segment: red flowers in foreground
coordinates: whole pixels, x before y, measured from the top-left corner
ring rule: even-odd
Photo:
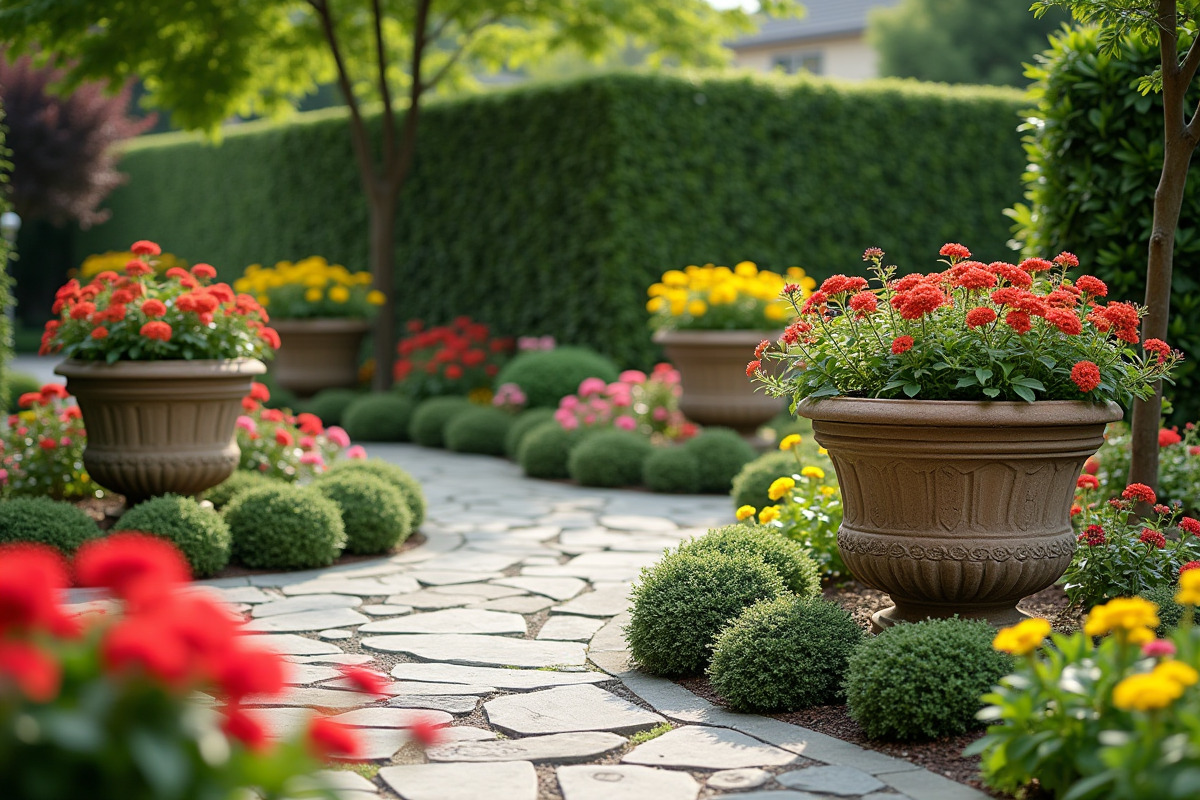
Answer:
[[[891,348],[892,355],[900,355],[907,352],[912,349],[914,342],[913,336],[904,335],[895,338],[892,343]]]
[[[1122,493],[1121,497],[1126,500],[1130,500],[1141,501],[1152,504],[1156,502],[1156,496],[1154,491],[1149,487],[1144,484],[1138,483],[1133,483],[1128,485]]]
[[[1101,382],[1101,378],[1099,367],[1094,363],[1090,361],[1081,361],[1076,363],[1072,369],[1070,377],[1073,382],[1079,387],[1080,391],[1085,393],[1090,392],[1097,388]]]

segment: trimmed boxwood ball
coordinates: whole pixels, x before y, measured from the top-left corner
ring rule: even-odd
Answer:
[[[545,351],[528,351],[520,354],[502,368],[496,379],[497,386],[507,383],[516,383],[526,395],[528,408],[556,408],[561,398],[576,393],[581,382],[588,377],[599,377],[607,383],[616,381],[620,373],[616,365],[608,358],[588,348],[567,346]]]
[[[252,470],[238,469],[222,483],[205,491],[204,499],[212,503],[216,509],[221,509],[226,505],[237,495],[249,489],[267,485],[278,485],[286,482]]]
[[[799,469],[795,456],[790,452],[774,451],[758,457],[743,466],[732,482],[732,493],[734,508],[748,505],[760,509],[775,502],[769,498],[768,490],[772,482],[779,477],[790,476]]]
[[[715,689],[737,710],[749,712],[791,711],[840,700],[848,659],[864,638],[864,632],[838,603],[822,599],[789,596],[757,603],[749,607],[717,636],[708,675]]]
[[[411,440],[420,445],[433,448],[441,448],[445,446],[445,427],[457,416],[480,406],[470,403],[465,397],[432,397],[420,403],[412,414],[408,430]]]
[[[983,706],[980,698],[1013,668],[1012,657],[992,649],[996,630],[984,621],[950,618],[895,625],[863,643],[850,658],[845,688],[849,713],[869,737],[900,740],[930,739],[962,733],[983,725],[974,716]]]
[[[726,494],[730,492],[733,479],[747,463],[755,459],[756,451],[740,434],[728,428],[713,427],[704,429],[696,436],[684,443],[683,447],[696,458],[700,468],[696,488],[696,492]]]
[[[810,598],[820,594],[820,569],[802,545],[778,533],[776,529],[754,524],[734,524],[712,530],[700,537],[681,545],[678,551],[691,553],[716,552],[728,555],[745,554],[758,557],[777,570],[788,589],[801,597]]]
[[[101,537],[102,533],[93,520],[81,509],[69,503],[57,501],[44,497],[19,497],[0,502],[0,543],[31,542],[52,546],[67,556],[73,555],[80,545],[89,540]]]
[[[568,458],[568,474],[584,486],[605,487],[612,488],[639,484],[642,478],[643,464],[654,451],[654,447],[646,436],[630,431],[615,429],[600,431],[587,436],[570,450]]]
[[[695,456],[680,446],[658,447],[643,463],[642,483],[652,491],[663,493],[693,493],[697,491],[697,484],[699,480],[700,466]]]
[[[222,512],[232,534],[232,555],[238,562],[252,568],[293,570],[329,566],[339,556],[346,544],[346,536],[339,506],[315,489],[287,484],[251,489],[235,497]]]
[[[320,391],[306,403],[306,410],[316,415],[326,426],[335,425],[342,426],[345,413],[350,406],[364,395],[356,390],[345,388],[331,388]],[[402,432],[407,433],[407,424],[405,424]]]
[[[656,564],[643,570],[631,593],[631,619],[624,632],[633,658],[645,671],[664,676],[688,676],[702,673],[710,660],[712,640],[721,629],[747,607],[759,601],[779,598],[788,592],[777,570],[757,557],[746,554],[728,555],[714,552],[694,553],[669,553]]]
[[[343,409],[342,426],[352,440],[383,442],[400,442],[409,440],[409,430],[415,407],[413,401],[408,398],[392,393],[362,394]]]
[[[113,531],[137,531],[168,540],[178,548],[187,560],[195,577],[204,578],[214,575],[227,565],[231,552],[231,532],[225,520],[214,510],[202,506],[194,499],[173,494],[167,494],[142,502],[123,514],[114,527]]]
[[[420,482],[405,470],[396,465],[378,458],[365,460],[346,459],[334,462],[326,474],[341,474],[345,472],[356,474],[367,474],[379,478],[398,489],[404,497],[410,512],[412,530],[417,530],[424,521],[426,509],[426,500]]]
[[[494,407],[478,406],[455,417],[446,425],[444,436],[447,449],[455,452],[502,456],[505,452],[505,441],[514,419],[513,415]]]
[[[568,460],[572,446],[579,440],[575,432],[565,430],[554,419],[534,427],[522,440],[518,455],[518,460],[526,476],[543,479],[564,479],[570,476],[568,469]]]
[[[505,443],[505,454],[512,460],[518,460],[520,447],[526,435],[542,423],[554,420],[554,410],[546,408],[526,410],[517,416],[507,432]]]
[[[1141,597],[1154,603],[1158,606],[1158,616],[1161,623],[1156,630],[1158,637],[1166,637],[1179,625],[1185,608],[1176,602],[1174,598],[1177,588],[1174,584],[1152,587],[1140,593]]]
[[[368,555],[386,553],[409,537],[412,531],[412,517],[405,498],[399,489],[380,478],[365,472],[343,471],[339,473],[321,475],[312,486],[339,506],[346,535],[345,551],[353,554]]]

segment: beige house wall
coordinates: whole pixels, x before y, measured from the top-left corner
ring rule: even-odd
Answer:
[[[738,50],[735,55],[734,64],[739,67],[765,72],[771,71],[779,56],[799,62],[801,56],[819,53],[821,64],[820,74],[829,77],[857,80],[877,77],[877,54],[861,35],[811,40],[801,42],[782,42]]]

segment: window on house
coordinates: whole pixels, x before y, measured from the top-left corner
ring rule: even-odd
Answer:
[[[823,72],[823,60],[821,51],[801,51],[797,52],[780,54],[773,57],[772,62],[772,68],[781,70],[788,74],[793,74],[803,71],[820,76]]]

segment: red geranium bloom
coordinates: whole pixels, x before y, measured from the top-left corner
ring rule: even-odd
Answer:
[[[1088,474],[1095,475],[1099,469],[1099,462],[1094,457],[1090,457],[1085,461],[1084,468],[1084,472]]]
[[[1087,527],[1084,532],[1077,537],[1077,540],[1089,546],[1095,547],[1104,545],[1106,541],[1105,533],[1102,527],[1093,523]]]
[[[761,367],[761,361],[757,360],[753,360],[748,363],[745,370],[747,377],[753,376]]]
[[[452,380],[456,380],[462,377],[463,373],[462,367],[456,364],[449,364],[445,369],[445,377]]]
[[[967,327],[973,329],[994,322],[997,318],[995,311],[990,308],[984,307],[974,308],[967,312],[965,319]]]
[[[143,301],[141,307],[141,311],[147,316],[151,318],[161,317],[166,314],[167,309],[166,305],[161,301],[156,299],[151,298]]]
[[[275,431],[275,440],[277,444],[283,447],[291,447],[294,443],[294,438],[290,432],[283,428],[280,428]]]
[[[1171,355],[1171,349],[1169,345],[1160,339],[1154,338],[1149,338],[1143,344],[1143,349],[1148,353],[1156,353],[1159,364]]]
[[[401,381],[408,377],[412,370],[414,363],[410,360],[404,359],[395,362],[393,369],[394,380]]]
[[[962,271],[956,278],[954,282],[955,286],[969,290],[980,290],[994,288],[997,283],[996,275],[983,269],[983,264]]]
[[[1095,297],[1103,297],[1107,295],[1108,291],[1108,287],[1102,280],[1090,275],[1082,275],[1075,281],[1075,285],[1082,293]]]
[[[1032,286],[1032,277],[1017,266],[1007,262],[993,262],[988,265],[988,269],[993,272],[1001,279],[1005,281],[1013,287],[1022,288],[1028,288]]]
[[[875,295],[868,291],[860,291],[849,298],[848,303],[848,307],[857,313],[860,318],[875,312],[878,307],[878,301]],[[761,354],[756,352],[756,356]]]
[[[1148,528],[1144,528],[1139,538],[1140,542],[1150,545],[1158,549],[1165,547],[1166,542],[1164,534],[1158,531]]]
[[[0,697],[6,684],[11,682],[23,694],[34,702],[43,703],[50,701],[57,695],[61,683],[62,669],[60,664],[52,657],[33,645],[25,642],[17,641],[5,642],[0,640]]]
[[[70,310],[70,318],[77,320],[81,320],[90,317],[96,310],[96,306],[90,302],[85,301],[77,304]]]
[[[160,615],[135,615],[126,617],[107,631],[101,645],[101,653],[106,669],[116,673],[140,670],[175,688],[183,687],[191,674],[193,665],[188,650],[180,639],[173,635],[168,625],[169,620]]]
[[[1029,313],[1023,311],[1015,310],[1007,313],[1005,319],[1005,323],[1010,326],[1013,330],[1022,335],[1029,332],[1032,328],[1032,324]]]
[[[39,391],[43,398],[50,399],[67,399],[70,395],[63,384],[47,383],[40,387]]]
[[[242,398],[241,403],[244,410],[248,413],[252,413],[256,411],[260,408],[260,404],[248,396]]]
[[[216,269],[210,265],[205,263],[196,263],[191,269],[191,274],[195,277],[201,279],[211,279],[216,277],[217,273]]]
[[[1057,255],[1053,260],[1055,264],[1069,268],[1073,268],[1079,266],[1079,259],[1072,253],[1065,251]]]
[[[297,424],[302,433],[312,436],[320,435],[325,430],[321,419],[312,413],[303,412],[297,415]]]
[[[1091,361],[1084,360],[1076,363],[1073,367],[1071,373],[1071,380],[1079,387],[1080,391],[1085,393],[1090,392],[1097,388],[1101,382],[1099,367]]]
[[[891,348],[891,352],[895,355],[900,355],[909,351],[914,345],[913,337],[906,335],[895,337],[892,343]]]
[[[144,324],[139,331],[141,335],[148,339],[166,342],[170,340],[173,332],[172,328],[168,323],[160,321],[151,321]]]
[[[1182,437],[1176,430],[1164,428],[1158,432],[1158,442],[1160,447],[1167,447],[1182,442]]]
[[[1089,474],[1082,474],[1077,480],[1077,489],[1094,490],[1099,488],[1099,481],[1096,476]]]
[[[316,757],[327,760],[334,756],[356,758],[362,751],[361,742],[351,728],[327,718],[317,716],[311,722],[308,732],[308,742]]]
[[[59,604],[58,592],[68,585],[67,570],[64,560],[57,550],[41,544],[18,543],[0,545],[0,635],[10,630],[58,630],[65,615]]]
[[[270,400],[270,392],[268,387],[260,382],[252,381],[249,397],[260,402],[266,402]]]
[[[270,422],[281,422],[285,419],[285,415],[281,409],[268,409],[263,412],[263,420]]]
[[[409,726],[409,730],[412,737],[421,747],[426,748],[439,744],[445,736],[444,726],[427,717],[423,717],[413,721]]]
[[[1019,268],[1029,273],[1045,271],[1053,268],[1054,263],[1042,258],[1030,258],[1023,261],[1019,264]]]
[[[253,752],[262,752],[269,748],[270,742],[266,729],[255,719],[239,707],[234,706],[225,708],[221,724],[221,728],[228,736],[239,741]]]
[[[221,653],[220,661],[215,667],[215,675],[222,698],[234,704],[251,695],[277,695],[283,690],[286,680],[285,663],[280,655],[270,650],[251,648],[239,643]]]
[[[279,349],[281,342],[279,335],[273,328],[265,327],[259,331],[259,336],[273,349]]]
[[[58,446],[58,442],[55,438],[49,437],[51,438],[41,438],[38,443],[42,450],[55,450]]]
[[[1153,490],[1144,484],[1138,483],[1128,484],[1121,496],[1126,500],[1133,500],[1142,501],[1151,504],[1155,503],[1157,498]]]
[[[1178,528],[1187,533],[1194,535],[1200,535],[1200,521],[1190,517],[1185,516],[1180,519],[1178,523]]]
[[[153,268],[140,259],[134,259],[129,261],[125,265],[124,270],[127,275],[131,277],[137,277],[153,273]]]
[[[387,685],[386,679],[378,673],[356,666],[347,666],[341,670],[349,682],[355,689],[364,693],[382,697],[388,694],[385,690]]]
[[[1060,308],[1051,308],[1045,314],[1045,320],[1053,325],[1061,332],[1068,335],[1079,335],[1082,331],[1082,323],[1078,316],[1073,312]]]
[[[946,243],[939,249],[939,255],[953,259],[962,259],[969,258],[971,254],[968,248],[958,243]]]
[[[902,318],[908,320],[916,320],[942,306],[949,304],[949,299],[943,291],[932,283],[920,283],[906,292],[896,294],[892,300],[892,304]]]
[[[191,576],[187,562],[176,548],[164,539],[136,532],[122,532],[84,543],[80,548],[75,559],[76,575],[81,586],[108,587],[116,597],[137,602],[150,602],[160,597],[172,588],[190,580]]]
[[[140,240],[133,243],[130,248],[131,252],[138,255],[151,255],[155,256],[160,255],[162,251],[160,246],[154,242],[147,240]]]
[[[107,328],[103,326],[98,326],[91,331],[91,338],[99,340],[105,338],[110,334]]]

